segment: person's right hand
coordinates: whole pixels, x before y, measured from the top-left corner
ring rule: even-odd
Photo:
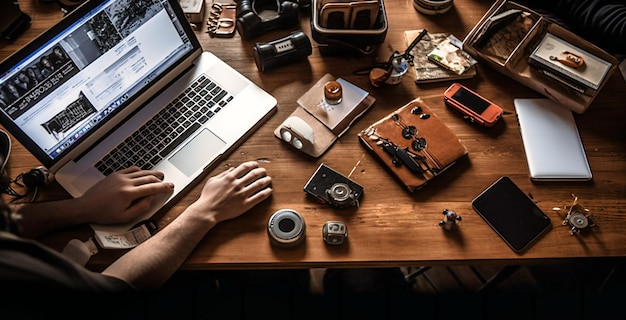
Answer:
[[[78,198],[87,218],[89,223],[104,224],[110,224],[125,223],[130,221],[146,211],[150,209],[158,194],[171,192],[174,187],[172,183],[167,182],[163,182],[164,175],[161,171],[145,170],[134,166],[113,173],[97,183],[84,193],[84,195]]]
[[[271,196],[272,192],[271,183],[272,179],[268,176],[265,168],[258,167],[258,163],[254,161],[248,161],[208,179],[203,188],[199,199],[194,202],[190,207],[194,212],[198,212],[206,217],[207,216],[216,223],[237,217]]]

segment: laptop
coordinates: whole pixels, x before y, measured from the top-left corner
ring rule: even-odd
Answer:
[[[74,197],[79,197],[89,188],[112,172],[132,165],[165,172],[165,180],[176,184],[173,194],[161,197],[158,206],[128,224],[111,226],[91,225],[102,247],[130,247],[138,244],[127,242],[141,235],[136,234],[120,238],[121,234],[149,218],[172,201],[209,170],[275,113],[277,100],[210,52],[203,51],[177,0],[91,0],[86,2],[53,27],[0,64],[0,117],[5,128],[33,154],[55,177],[59,184]]]
[[[585,181],[592,179],[592,175],[572,111],[548,99],[514,99],[514,104],[518,119],[522,139],[530,173],[531,181]]]

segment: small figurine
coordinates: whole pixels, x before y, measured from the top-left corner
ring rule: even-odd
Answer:
[[[451,230],[457,227],[458,226],[457,222],[462,220],[461,216],[457,215],[456,212],[446,209],[443,210],[444,219],[439,222],[439,226],[443,227],[446,230]]]

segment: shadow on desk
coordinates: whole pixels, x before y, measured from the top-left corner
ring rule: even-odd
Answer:
[[[626,287],[626,260],[601,260],[597,259],[547,265],[521,265],[505,279],[481,293],[476,293],[462,269],[470,266],[439,266],[430,268],[412,286],[412,290],[406,291],[407,286],[400,283],[410,268],[334,269],[326,281],[332,281],[332,290],[323,294],[311,294],[309,290],[310,273],[308,269],[233,271],[179,271],[158,291],[137,296],[120,296],[101,303],[102,309],[94,318],[173,319],[442,319],[450,318],[477,319],[549,319],[620,318],[621,298]],[[486,277],[498,267],[478,265],[478,269]],[[360,281],[365,281],[365,285],[358,290]]]
[[[622,299],[626,286],[626,260],[587,259],[575,262],[519,266],[503,280],[478,293],[468,273],[471,267],[486,277],[503,267],[485,266],[438,266],[430,268],[411,283],[405,282],[406,272],[415,267],[363,269],[328,269],[324,294],[312,294],[309,288],[311,274],[308,269],[256,270],[236,271],[179,271],[159,290],[148,293],[99,296],[71,295],[65,294],[52,297],[42,297],[33,293],[16,300],[14,295],[0,300],[0,319],[51,318],[61,314],[65,319],[269,319],[473,319],[621,319]]]

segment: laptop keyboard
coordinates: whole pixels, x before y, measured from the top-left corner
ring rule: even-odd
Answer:
[[[188,88],[153,117],[96,163],[95,167],[106,176],[116,171],[135,165],[145,170],[151,169],[169,154],[173,150],[231,101],[234,97],[204,75],[202,75],[191,84]]]

